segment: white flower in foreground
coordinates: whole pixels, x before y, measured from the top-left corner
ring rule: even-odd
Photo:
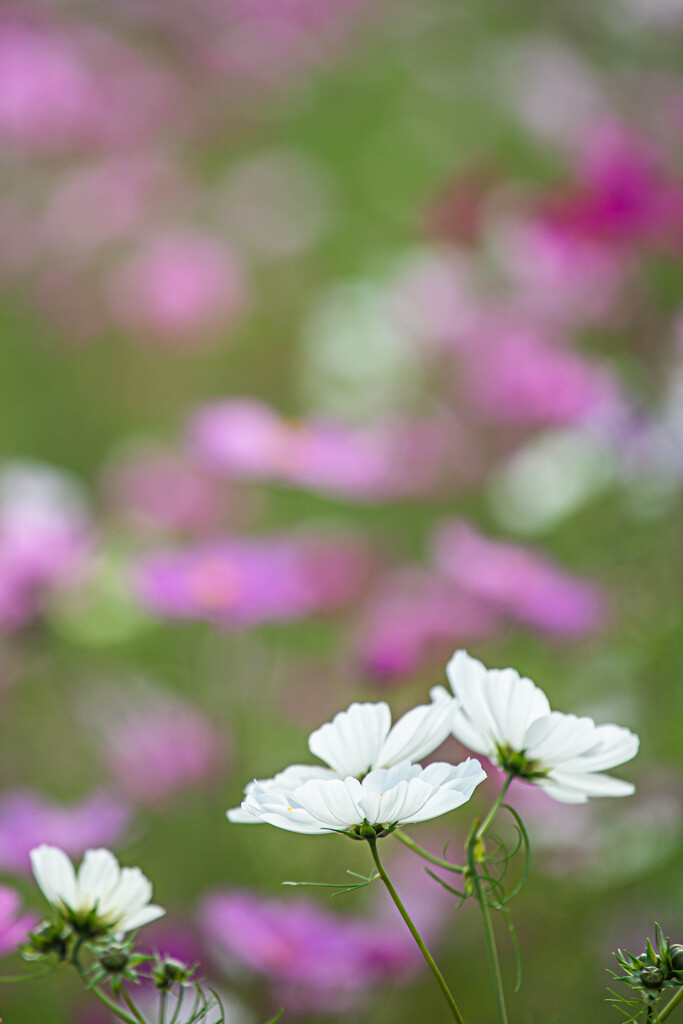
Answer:
[[[388,768],[377,768],[367,773],[361,781],[351,775],[344,778],[310,778],[298,784],[293,775],[287,776],[292,782],[291,787],[254,783],[242,806],[250,820],[262,821],[289,831],[314,834],[355,830],[367,822],[379,833],[398,825],[415,823],[437,817],[454,809],[467,801],[476,787],[487,775],[476,759],[468,759],[457,766],[444,763],[434,763],[425,768],[405,762]]]
[[[33,873],[38,884],[48,901],[76,929],[91,935],[107,931],[125,932],[135,929],[165,914],[164,908],[149,903],[152,895],[152,885],[139,868],[121,868],[113,854],[107,849],[87,850],[77,875],[69,858],[60,848],[42,845],[30,852]]]
[[[429,705],[420,705],[407,712],[392,727],[390,707],[384,702],[372,703],[352,703],[348,709],[337,714],[332,721],[316,729],[309,737],[309,750],[329,766],[311,765],[293,765],[271,779],[253,781],[246,786],[243,807],[228,810],[228,820],[237,823],[251,823],[260,820],[246,809],[247,799],[258,787],[261,793],[265,788],[274,793],[286,793],[309,780],[343,780],[350,776],[360,780],[372,770],[420,760],[438,747],[450,733],[453,701],[444,691],[443,698]]]
[[[631,783],[600,773],[634,757],[638,750],[639,738],[627,729],[612,724],[596,725],[591,718],[551,711],[547,697],[530,679],[522,677],[512,668],[488,670],[482,663],[461,650],[454,654],[446,670],[456,701],[453,717],[453,733],[465,746],[488,757],[505,771],[537,785],[558,801],[578,804],[593,796],[627,796],[635,791]],[[436,688],[432,695],[438,702],[443,699],[444,688]]]

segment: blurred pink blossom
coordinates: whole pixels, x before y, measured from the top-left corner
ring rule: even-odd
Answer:
[[[0,624],[8,629],[18,628],[40,613],[45,598],[57,588],[73,583],[84,570],[93,544],[93,528],[85,501],[76,481],[62,471],[37,463],[6,463],[0,471]]]
[[[388,682],[416,673],[426,658],[437,658],[459,644],[489,635],[495,631],[499,623],[498,616],[489,604],[478,599],[465,589],[439,574],[417,568],[409,568],[388,573],[363,610],[363,624],[358,646],[359,657],[363,668],[380,682]]]
[[[216,526],[220,518],[221,500],[216,483],[173,452],[149,448],[120,458],[108,467],[104,476],[104,489],[110,503],[133,527],[192,533],[199,533]]]
[[[499,613],[510,617],[548,634],[559,636],[579,635],[593,630],[601,623],[604,613],[604,598],[596,584],[569,574],[555,565],[544,555],[532,548],[490,539],[464,521],[452,520],[443,523],[436,529],[433,539],[433,560],[446,578]]]
[[[202,619],[233,627],[247,627],[270,621],[296,620],[347,603],[357,594],[364,582],[368,558],[365,546],[352,538],[276,535],[263,538],[256,537],[230,538],[182,550],[151,554],[141,559],[135,570],[134,587],[139,600],[155,614],[173,619]]]
[[[635,133],[630,127],[615,121],[604,120],[595,123],[587,134],[579,162],[576,188],[567,196],[549,204],[549,212],[562,222],[590,237],[609,240],[618,243],[655,243],[680,247],[683,242],[683,181],[674,178],[668,173],[663,155],[653,146]]]
[[[5,885],[0,885],[0,956],[4,956],[15,951],[19,943],[26,940],[28,932],[35,927],[39,919],[34,914],[20,914],[21,902],[21,897],[16,891]]]
[[[174,797],[181,791],[222,777],[225,759],[225,737],[200,710],[178,699],[150,690],[131,700],[119,714],[111,707],[101,724],[102,752],[112,777],[129,797],[145,803],[157,805]]]
[[[514,302],[529,314],[573,325],[599,320],[611,312],[617,302],[628,267],[621,252],[603,241],[583,236],[551,217],[532,216],[525,219],[520,218],[498,225],[492,240],[512,288]]]
[[[55,17],[45,6],[30,8],[9,3],[0,15],[0,136],[19,147],[40,153],[49,153],[82,147],[120,147],[138,143],[171,120],[176,120],[182,107],[177,82],[170,73],[158,67],[149,55],[142,57],[113,36],[83,22]]]
[[[211,235],[189,230],[168,233],[149,238],[137,253],[112,274],[108,286],[109,302],[112,314],[131,333],[167,346],[187,347],[213,340],[217,333],[231,326],[245,307],[245,283],[243,270],[232,249]]]
[[[56,249],[90,254],[96,249],[134,236],[145,229],[157,218],[175,211],[186,196],[187,189],[179,168],[165,159],[142,152],[133,154],[113,154],[97,161],[77,165],[55,182],[44,216],[44,229],[48,243]]]
[[[350,30],[366,14],[366,7],[357,0],[335,0],[322,4],[314,0],[235,0],[230,5],[216,5],[221,17],[214,22],[213,30],[204,40],[204,59],[213,72],[248,81],[252,87],[273,88],[306,69],[324,65],[346,41]]]
[[[373,501],[418,494],[436,483],[447,459],[448,442],[443,425],[435,420],[385,422],[363,427],[348,427],[328,421],[285,421],[266,405],[251,399],[230,399],[205,406],[196,413],[189,423],[189,446],[199,461],[209,469],[230,477],[265,480],[272,479],[323,493],[337,494],[349,499]]]
[[[213,958],[231,973],[246,970],[266,977],[272,984],[276,1000],[296,1012],[344,1012],[360,1005],[383,984],[399,984],[409,980],[419,963],[419,955],[408,934],[394,926],[356,917],[334,915],[305,900],[265,900],[245,891],[230,890],[209,895],[200,908],[199,921]]]
[[[495,422],[525,425],[570,425],[607,416],[618,399],[617,383],[608,368],[543,337],[535,327],[509,324],[497,316],[492,319],[484,318],[463,353],[463,362],[466,394],[480,414]]]
[[[51,801],[39,793],[28,790],[5,791],[0,797],[0,871],[24,874],[30,872],[29,851],[42,843],[61,847],[69,856],[78,857],[88,848],[102,845],[111,846],[117,843],[123,834],[130,819],[130,810],[124,803],[104,793],[96,793],[78,803],[68,806]]]

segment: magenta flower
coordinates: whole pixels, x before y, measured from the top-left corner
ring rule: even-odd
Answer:
[[[88,848],[106,844],[113,845],[122,837],[130,819],[130,810],[124,803],[104,793],[96,793],[72,806],[65,806],[49,800],[42,795],[29,790],[6,791],[0,798],[0,871],[24,874],[30,872],[29,851],[43,843],[58,846],[71,856],[78,857]]]
[[[604,603],[600,589],[594,584],[571,575],[558,567],[533,548],[497,541],[486,537],[464,521],[453,520],[442,523],[436,531],[433,540],[434,560],[445,577],[498,612],[551,635],[562,636],[579,635],[595,629],[603,619]]]
[[[38,922],[38,918],[32,914],[20,914],[21,898],[16,891],[5,885],[0,885],[0,956],[4,956],[15,951],[18,945],[26,939],[28,933]]]
[[[420,493],[436,483],[446,461],[446,440],[442,425],[434,421],[398,421],[353,428],[326,421],[287,422],[265,404],[249,399],[229,399],[205,406],[196,413],[189,425],[189,444],[199,461],[210,470],[228,477],[280,481],[291,485],[357,500],[380,500]]]
[[[197,709],[180,700],[149,689],[118,715],[109,708],[102,720],[103,754],[112,777],[130,798],[154,805],[173,798],[182,791],[223,776],[225,740],[219,730]]]
[[[85,569],[93,540],[89,514],[78,484],[67,474],[41,463],[7,463],[0,473],[0,624],[10,629],[19,627],[40,613],[44,601],[55,589],[75,582]]]
[[[245,285],[243,272],[234,252],[217,238],[197,231],[184,231],[151,237],[136,255],[113,274],[109,286],[110,307],[115,318],[134,334],[139,333],[164,345],[184,347],[212,339],[219,331],[230,325],[243,310],[245,302]]]
[[[673,242],[679,246],[683,238],[683,183],[671,179],[666,171],[662,154],[653,146],[635,134],[630,127],[616,122],[603,121],[593,125],[588,134],[579,171],[579,195],[570,198],[564,212],[573,214],[573,222],[589,234],[622,242]]]
[[[232,974],[246,971],[268,978],[278,1001],[298,1013],[351,1011],[383,984],[397,984],[409,979],[420,959],[402,932],[394,927],[355,917],[334,915],[305,900],[285,901],[261,899],[247,891],[233,890],[210,894],[201,906],[199,918],[202,931],[214,960]]]
[[[499,622],[497,613],[490,605],[445,577],[433,572],[414,568],[394,572],[387,575],[364,609],[362,631],[358,645],[358,652],[362,666],[380,682],[388,682],[413,674],[428,657],[438,658],[440,648],[446,650],[455,642],[482,638],[494,632]]]
[[[367,553],[363,545],[350,538],[292,537],[274,535],[263,538],[255,537],[231,538],[182,550],[147,555],[136,566],[134,585],[138,598],[145,607],[163,618],[209,620],[225,626],[247,627],[270,621],[296,620],[342,605],[352,599],[362,586],[367,569]]]

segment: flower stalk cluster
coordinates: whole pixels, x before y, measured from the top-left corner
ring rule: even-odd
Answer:
[[[627,729],[552,711],[545,693],[513,669],[490,670],[463,651],[456,652],[446,668],[452,693],[439,686],[431,692],[432,704],[415,707],[392,726],[387,704],[353,704],[311,734],[308,749],[326,765],[292,765],[273,777],[248,783],[241,806],[227,812],[230,822],[250,824],[264,822],[289,831],[311,834],[337,833],[367,842],[377,871],[443,993],[456,1024],[464,1022],[448,986],[388,876],[378,853],[378,840],[394,834],[417,855],[462,877],[463,891],[455,889],[434,875],[435,880],[462,901],[473,896],[479,904],[500,1024],[508,1024],[504,990],[490,910],[501,911],[516,944],[505,906],[527,880],[530,863],[529,837],[518,813],[502,802],[514,778],[538,786],[559,802],[582,803],[593,796],[625,796],[633,792],[632,784],[602,773],[635,756],[639,739]],[[476,819],[468,837],[464,864],[454,864],[428,853],[402,832],[403,827],[441,816],[465,804],[486,774],[478,760],[470,758],[458,765],[436,762],[425,768],[416,763],[436,749],[449,734],[505,772],[506,778],[493,806],[483,819]],[[487,846],[487,835],[501,807],[511,814],[519,838],[512,852],[500,840],[492,853]],[[521,880],[511,894],[504,894],[503,881],[510,859],[524,846],[525,864]]]
[[[53,908],[54,919],[44,921],[28,935],[28,940],[20,949],[25,960],[73,967],[88,991],[124,1024],[149,1024],[131,992],[131,986],[145,986],[156,990],[163,1001],[172,992],[180,1003],[187,988],[194,990],[194,1003],[190,1017],[192,1024],[200,1024],[219,1002],[213,992],[208,997],[194,977],[194,968],[174,958],[159,955],[153,956],[136,951],[133,931],[164,914],[164,909],[151,903],[152,885],[138,868],[121,868],[113,854],[105,849],[87,850],[77,873],[63,850],[43,845],[30,852],[36,881]]]
[[[648,1021],[663,1021],[683,997],[683,944],[673,943],[665,936],[661,927],[655,923],[655,944],[648,937],[645,951],[638,955],[619,949],[614,955],[622,974],[615,974],[615,980],[626,984],[638,997],[635,1002],[617,998],[617,1002],[625,1002],[631,1006],[639,1007],[646,1012]],[[667,990],[675,988],[680,990],[663,1010],[657,1012],[656,1007]]]

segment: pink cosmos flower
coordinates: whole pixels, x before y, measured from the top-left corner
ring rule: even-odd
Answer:
[[[67,474],[41,463],[7,463],[0,473],[0,624],[8,629],[18,628],[38,614],[46,597],[57,588],[73,583],[85,569],[93,544],[92,528],[87,507],[77,482]]]
[[[599,588],[595,584],[571,575],[555,565],[543,555],[532,548],[489,539],[464,521],[453,520],[442,523],[435,532],[433,540],[433,559],[446,578],[496,611],[551,635],[562,636],[580,635],[596,628],[604,616],[604,600]]]
[[[46,236],[45,244],[58,253],[83,254],[89,260],[93,252],[136,236],[161,216],[172,214],[187,198],[188,189],[180,169],[169,161],[147,153],[109,154],[99,160],[80,164],[68,170],[63,177],[54,182],[42,225]]]
[[[112,777],[129,798],[153,805],[172,799],[181,791],[222,778],[225,758],[225,737],[200,710],[183,701],[151,689],[140,694],[137,700],[131,700],[119,714],[110,707],[101,722],[102,752]]]
[[[629,266],[619,250],[603,241],[584,236],[555,218],[536,215],[499,225],[492,240],[513,291],[513,301],[531,316],[573,325],[599,320],[607,316],[615,307]]]
[[[35,927],[38,922],[37,916],[30,914],[20,914],[21,898],[16,891],[4,885],[0,885],[0,957],[15,951],[18,945],[25,940],[29,931]]]
[[[111,464],[105,472],[104,489],[111,504],[131,524],[137,528],[199,533],[216,526],[220,518],[221,502],[216,483],[170,450],[147,448],[121,458]]]
[[[434,485],[446,459],[447,443],[442,425],[435,421],[393,422],[353,428],[326,421],[288,422],[263,403],[248,399],[230,399],[205,406],[196,413],[189,423],[189,445],[199,461],[209,469],[229,477],[278,480],[296,486],[357,500],[380,500],[420,493]]]
[[[122,837],[130,819],[130,810],[124,803],[104,793],[96,793],[76,804],[65,806],[49,800],[41,794],[28,790],[5,791],[0,798],[0,871],[24,874],[30,871],[29,851],[44,843],[58,846],[70,856],[78,857],[88,848],[103,845],[113,845]]]
[[[177,80],[147,57],[143,59],[112,35],[76,20],[62,20],[49,14],[46,8],[27,11],[9,3],[0,18],[0,136],[17,146],[37,153],[53,153],[84,146],[109,148],[129,145],[147,138],[162,125],[177,118],[182,106]]]
[[[358,646],[358,654],[362,665],[377,681],[387,683],[414,673],[428,657],[438,657],[441,649],[447,651],[453,644],[482,638],[494,632],[499,622],[497,614],[490,604],[480,600],[470,592],[437,573],[411,568],[388,574],[363,610],[363,624]]]
[[[463,353],[466,392],[480,414],[495,422],[525,425],[569,425],[605,417],[618,399],[617,385],[607,367],[590,361],[586,357],[543,339],[533,327],[509,326],[497,318],[488,322],[484,320]]]
[[[346,603],[358,593],[366,575],[367,553],[363,545],[350,538],[292,537],[276,535],[264,538],[253,537],[231,538],[182,550],[148,555],[141,560],[135,571],[134,588],[141,603],[157,615],[173,619],[200,619],[234,627],[247,627],[270,621],[296,620]]]
[[[285,901],[261,899],[247,891],[229,890],[208,895],[200,909],[200,925],[214,959],[230,972],[247,971],[268,978],[278,1002],[299,1013],[348,1011],[358,1006],[383,984],[399,984],[409,979],[419,962],[416,952],[398,928],[355,917],[332,915],[306,900]]]
[[[217,238],[195,231],[176,231],[150,238],[136,254],[112,275],[108,287],[110,308],[116,319],[129,330],[165,345],[183,347],[211,340],[217,332],[231,325],[245,306],[245,284],[243,271],[234,252]]]

